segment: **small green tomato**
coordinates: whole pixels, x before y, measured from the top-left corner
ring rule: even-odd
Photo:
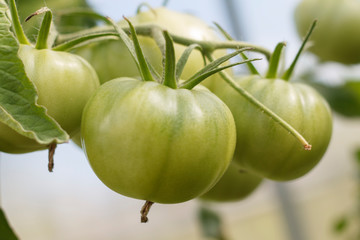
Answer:
[[[74,54],[63,52],[59,52],[48,49],[44,49],[38,50],[28,45],[20,45],[18,54],[24,65],[27,76],[34,84],[38,93],[38,98],[37,103],[43,106],[47,109],[47,113],[56,120],[65,131],[71,136],[80,131],[80,124],[82,111],[87,101],[94,92],[100,86],[99,81],[95,71],[84,59]],[[47,148],[47,146],[41,145],[33,140],[21,135],[4,124],[0,124],[0,151],[11,153],[24,153]]]

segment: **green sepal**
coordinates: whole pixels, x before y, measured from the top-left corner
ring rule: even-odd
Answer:
[[[316,26],[317,22],[317,20],[314,20],[307,33],[305,37],[299,50],[298,51],[296,56],[289,68],[283,75],[281,78],[287,81],[289,80],[293,72],[299,58],[302,52],[312,33]]]
[[[248,50],[250,49],[248,48],[243,48],[221,57],[211,62],[203,68],[201,69],[186,81],[181,85],[182,87],[183,88],[190,89],[197,85],[198,79],[200,77],[204,74],[213,70],[217,68],[218,66],[227,61],[231,58],[237,55],[241,52]]]
[[[19,44],[10,30],[11,26],[11,22],[6,15],[7,7],[4,0],[0,0],[0,69],[1,73],[0,78],[0,122],[4,123],[19,133],[36,141],[41,144],[47,145],[51,143],[62,143],[69,140],[69,136],[65,131],[61,129],[60,125],[49,116],[47,115],[44,107],[37,105],[37,93],[34,85],[27,77],[25,73],[24,66],[18,55]]]
[[[50,29],[52,24],[52,13],[50,9],[46,7],[43,7],[27,18],[25,21],[27,21],[34,16],[44,13],[45,13],[45,15],[42,21],[42,23],[38,34],[35,48],[40,50],[41,49],[47,49],[48,47],[48,38],[50,33]]]
[[[210,70],[202,74],[196,78],[186,82],[180,86],[180,88],[191,89],[202,82],[202,81],[215,74],[223,70],[242,64],[258,60],[261,60],[261,58],[256,58],[258,59],[250,59],[235,63],[231,64],[221,67]]]
[[[279,63],[281,59],[283,51],[283,49],[286,45],[286,43],[285,42],[281,42],[279,43],[278,43],[270,59],[268,71],[266,77],[266,78],[271,79],[276,78],[277,76],[278,69]]]
[[[132,41],[129,36],[125,33],[125,31],[120,28],[112,19],[108,18],[107,17],[108,22],[114,27],[117,34],[124,43],[126,46],[136,64],[139,70],[140,70],[140,67],[139,62],[137,56],[137,54]]]
[[[163,31],[164,36],[166,43],[166,48],[164,57],[163,62],[163,67],[164,71],[163,76],[163,83],[164,85],[174,89],[178,88],[177,87],[177,85],[175,76],[176,62],[175,55],[174,44],[171,37],[170,36],[167,31]]]
[[[180,78],[185,66],[187,62],[189,57],[194,49],[198,49],[198,50],[202,51],[202,49],[200,45],[196,44],[191,44],[185,49],[178,61],[176,65],[175,75],[176,81],[178,84],[180,79]],[[204,55],[204,67],[206,63]]]
[[[140,45],[134,26],[132,24],[129,19],[125,18],[124,18],[128,23],[130,28],[131,38],[132,36],[132,41],[135,51],[137,60],[139,64],[138,66],[143,80],[146,81],[155,81],[150,71],[148,66],[148,62],[146,60]],[[125,33],[123,30],[122,31]]]

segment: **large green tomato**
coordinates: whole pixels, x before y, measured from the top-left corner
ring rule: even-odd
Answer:
[[[237,130],[237,146],[235,151],[234,160],[245,170],[263,177],[279,181],[290,180],[300,177],[307,173],[319,162],[326,150],[331,137],[332,127],[332,119],[330,109],[326,101],[312,88],[304,84],[287,82],[281,79],[265,79],[255,75],[237,79],[237,83],[249,92],[257,99],[286,121],[305,137],[312,146],[312,151],[305,151],[298,140],[267,115],[247,101],[232,88],[223,82],[219,82],[217,87],[214,89],[214,93],[227,104],[234,116]]]
[[[82,56],[90,62],[97,72],[102,83],[118,77],[134,77],[139,76],[139,72],[126,47],[122,42],[114,40],[97,43],[79,49],[75,52]],[[130,18],[133,25],[136,26],[147,24],[156,24],[163,28],[167,29],[171,33],[180,36],[196,40],[211,41],[218,41],[220,40],[213,29],[201,20],[193,16],[186,14],[173,11],[162,7],[140,13]],[[139,40],[145,55],[149,61],[160,74],[162,70],[162,56],[160,50],[152,38],[139,36]],[[181,77],[183,79],[187,79],[203,67],[204,63],[202,55],[196,50],[191,55]],[[175,43],[175,53],[176,59],[179,59],[186,47]],[[215,57],[226,55],[226,50],[216,50]],[[219,75],[215,75],[204,81],[209,85]],[[123,20],[118,24],[123,27],[128,27],[127,23]]]
[[[103,84],[86,105],[82,118],[81,129],[82,144],[92,168],[101,181],[112,190],[128,197],[161,203],[177,203],[186,201],[199,196],[209,190],[221,177],[229,165],[234,152],[236,133],[234,119],[228,107],[212,93],[203,87],[196,87],[192,90],[182,89],[173,89],[152,81],[144,81],[128,78],[119,78]]]
[[[245,198],[255,191],[258,187],[262,181],[262,178],[252,174],[240,170],[239,166],[236,163],[232,162],[231,163],[227,170],[223,176],[212,189],[200,197],[200,199],[208,201],[224,202],[237,201],[241,200]]]
[[[297,29],[300,35],[304,36],[308,30],[309,27],[314,19],[318,19],[318,24],[311,38],[310,38],[314,45],[308,49],[316,54],[322,61],[336,61],[345,64],[352,64],[360,62],[360,13],[360,1],[356,0],[303,0],[296,9],[295,13],[295,17]]]
[[[37,103],[43,106],[47,109],[47,113],[56,120],[65,131],[71,136],[79,132],[81,119],[82,111],[87,101],[99,86],[99,81],[95,71],[85,60],[78,56],[70,53],[53,51],[48,49],[37,50],[31,46],[25,45],[20,45],[19,52],[19,56],[24,64],[26,74],[30,80],[34,83],[38,93],[38,98]],[[4,124],[0,124],[0,151],[11,153],[21,153],[33,151],[46,148],[47,146],[40,145],[33,140],[19,134]]]

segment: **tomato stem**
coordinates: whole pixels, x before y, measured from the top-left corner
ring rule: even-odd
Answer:
[[[174,42],[185,46],[189,46],[193,44],[197,44],[202,48],[204,52],[212,52],[217,49],[237,49],[247,47],[251,48],[250,52],[251,51],[260,53],[266,56],[267,59],[270,59],[272,53],[267,49],[257,45],[245,42],[232,40],[228,41],[204,41],[196,40],[178,36],[179,35],[170,34]],[[68,41],[71,41],[77,38],[82,37],[89,35],[94,35],[94,33],[103,34],[99,39],[100,40],[106,35],[110,36],[114,36],[114,31],[112,27],[106,26],[101,29],[100,32],[98,28],[89,29],[75,33],[69,34],[63,34],[58,36],[57,42],[61,44]],[[145,25],[137,26],[135,28],[137,35],[148,36],[153,36],[153,28],[161,29],[158,25],[154,24],[149,24]],[[130,32],[129,28],[123,28],[124,31],[128,33]]]
[[[217,27],[227,40],[231,41],[235,39],[218,24],[219,23],[214,22],[215,26]],[[255,67],[252,63],[253,62],[250,62],[246,63],[247,67],[251,74],[256,75],[260,75],[256,68]],[[243,52],[240,53],[241,57],[245,60],[249,60],[248,59],[247,55]]]
[[[236,91],[241,95],[248,101],[256,107],[258,108],[286,130],[290,133],[301,143],[305,150],[311,150],[311,146],[301,134],[288,123],[258,100],[243,88],[239,86],[231,76],[227,73],[223,71],[219,73],[223,79]],[[215,58],[210,54],[206,54],[207,58],[211,61]]]
[[[275,78],[277,77],[277,73],[280,60],[282,55],[283,49],[286,45],[286,43],[284,42],[279,42],[275,48],[274,52],[271,57],[270,60],[268,71],[266,77],[266,78],[270,79]]]
[[[299,58],[303,50],[311,35],[317,23],[317,20],[314,20],[308,32],[305,37],[299,50],[298,51],[296,56],[289,68],[284,74],[281,78],[287,81],[289,80],[293,72]]]
[[[50,9],[46,7],[42,8],[37,11],[29,17],[26,19],[28,20],[33,16],[35,16],[41,14],[45,12],[45,15],[42,21],[42,23],[38,35],[35,48],[40,50],[41,49],[47,49],[48,47],[48,38],[52,22],[52,13]]]
[[[140,14],[143,7],[147,7],[154,15],[155,17],[156,15],[156,13],[153,8],[150,4],[146,2],[143,2],[139,4],[136,11],[136,14]]]
[[[272,56],[270,51],[264,47],[245,42],[232,40],[226,41],[220,41],[216,42],[208,41],[201,41],[178,36],[173,34],[170,34],[174,42],[182,45],[189,46],[193,44],[199,44],[205,51],[212,52],[217,49],[237,49],[245,47],[249,47],[253,49],[251,50],[265,55],[268,60]],[[66,41],[96,32],[99,33],[108,32],[114,29],[110,26],[104,26],[102,31],[99,31],[99,28],[96,27],[75,33],[59,35],[58,37],[58,41],[62,42]],[[92,11],[88,11],[81,9],[82,10],[64,11],[61,12],[61,16],[72,15],[79,16],[84,15],[98,19],[103,20],[106,24],[110,24],[109,19],[97,13]],[[147,24],[145,25],[134,27],[138,35],[151,36],[153,35],[153,28],[162,28],[155,24]],[[124,28],[124,31],[129,32],[129,28]],[[165,0],[164,2],[166,5],[167,1]]]
[[[142,208],[140,212],[141,214],[141,223],[145,223],[148,222],[148,218],[147,216],[149,212],[151,207],[154,203],[155,202],[147,201],[146,201]]]
[[[99,41],[103,40],[107,40],[111,39],[116,40],[118,39],[118,34],[113,32],[109,33],[110,32],[105,32],[103,33],[95,33],[86,35],[67,41],[52,48],[52,50],[57,51],[68,51],[81,45],[81,46],[93,42],[94,39],[98,39]]]
[[[15,2],[15,0],[9,0],[9,2],[8,3],[12,19],[12,25],[15,32],[17,38],[20,44],[23,44],[30,45],[30,42],[26,36],[23,29],[21,24]]]

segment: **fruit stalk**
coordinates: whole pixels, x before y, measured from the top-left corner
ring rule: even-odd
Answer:
[[[154,203],[155,202],[147,201],[146,201],[142,208],[140,212],[141,214],[141,223],[145,223],[148,222],[148,218],[147,216],[149,212],[151,207]]]

